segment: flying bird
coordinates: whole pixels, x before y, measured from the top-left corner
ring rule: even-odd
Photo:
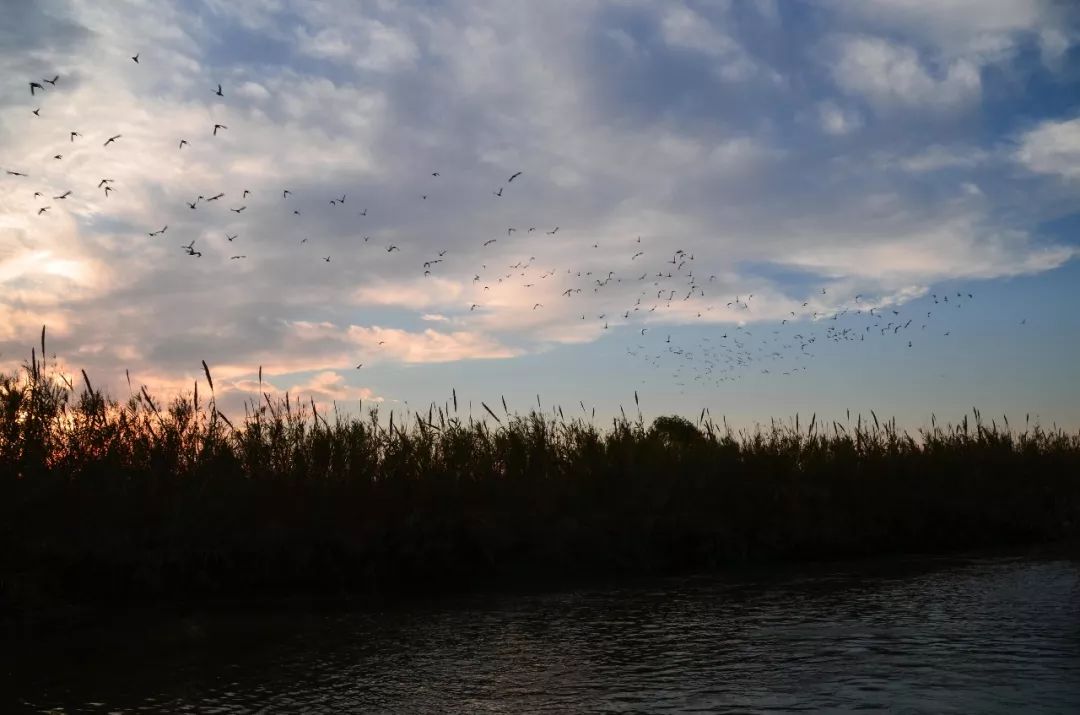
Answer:
[[[215,124],[213,128],[213,135],[216,136],[218,132],[219,129],[226,130],[229,128],[225,125],[219,124]]]
[[[62,194],[53,198],[56,200],[63,200],[67,198],[67,197],[71,195],[72,191],[68,190],[69,191],[66,191]]]
[[[557,226],[552,230],[547,232],[548,235],[554,235],[559,229],[559,227]]]
[[[36,116],[40,117],[40,108],[35,108],[37,109],[32,110],[32,114],[33,114]]]
[[[11,170],[7,170],[6,174],[13,176],[21,177],[25,177],[28,176],[24,173],[23,173],[16,171]]]
[[[223,97],[222,85],[220,83],[217,85],[217,89],[215,93],[218,96]]]
[[[55,75],[52,79],[43,79],[43,82],[45,82],[53,86],[55,86],[55,85],[59,78],[59,75]]]
[[[386,249],[388,253],[393,251],[396,250],[400,251],[400,249],[395,245],[391,245]]]
[[[118,139],[122,137],[123,136],[118,134],[107,139],[103,146],[108,146],[114,142]]]
[[[246,189],[243,191],[242,198],[247,198],[247,196],[251,193],[250,190],[246,190]]]
[[[230,256],[230,260],[245,259],[247,255],[233,255],[235,256]]]
[[[70,131],[70,141],[73,142],[75,137],[79,137],[83,136],[78,132],[76,131],[72,131],[71,133]]]
[[[292,192],[286,189],[283,192],[283,198],[287,198]]]
[[[509,177],[508,182],[509,183],[510,183],[516,178],[523,174],[520,170]]]
[[[137,54],[131,57],[131,58],[135,63],[139,63],[139,58],[141,53],[137,53]]]
[[[440,175],[440,173],[436,171],[431,174],[432,177],[439,177]]]
[[[38,210],[38,215],[41,215],[49,210],[50,207],[43,207]]]
[[[231,242],[235,240],[238,236],[239,235],[234,235],[230,236],[230,235],[226,233],[226,237],[227,241]]]
[[[187,140],[183,139],[180,139],[178,149],[181,150],[187,144],[188,144]]]
[[[242,206],[239,208],[235,208],[229,209],[232,211],[239,214],[239,213],[243,212],[246,208],[246,206]]]
[[[167,229],[168,227],[166,224],[163,228],[157,231],[148,233],[149,236],[152,237],[163,234]]]
[[[496,242],[497,239],[491,239],[483,243],[483,246],[486,246],[495,242]]]
[[[32,96],[35,96],[35,90],[40,89],[44,91],[44,86],[39,83],[31,81],[29,85]]]
[[[224,197],[225,194],[223,192],[216,195],[212,196],[205,200],[210,201],[214,201],[218,200],[223,197]],[[200,199],[203,197],[199,197]]]
[[[494,195],[498,197],[502,197],[503,192],[503,188],[501,187],[495,192],[493,192]]]
[[[98,188],[103,188],[101,187],[107,184],[112,183],[114,182],[112,181],[114,180],[105,178],[106,179],[101,179],[99,183]]]
[[[323,260],[328,263],[332,262],[331,261],[331,257],[329,256],[325,257],[324,256]]]

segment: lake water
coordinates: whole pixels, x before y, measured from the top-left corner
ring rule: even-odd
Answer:
[[[1080,560],[1012,556],[906,560],[781,570],[727,577],[673,579],[616,588],[595,587],[555,593],[470,596],[380,611],[297,608],[196,616],[82,636],[73,641],[50,640],[47,654],[35,653],[9,672],[19,708],[29,711],[82,712],[256,713],[345,712],[771,712],[876,709],[904,712],[1080,712]]]

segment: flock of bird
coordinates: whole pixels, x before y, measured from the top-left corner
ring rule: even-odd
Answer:
[[[884,300],[855,296],[854,305],[837,308],[826,305],[827,287],[802,301],[800,309],[773,323],[756,318],[754,294],[721,297],[716,275],[696,270],[695,255],[679,248],[651,260],[649,246],[637,236],[633,253],[621,257],[622,270],[595,271],[539,266],[533,255],[499,269],[484,263],[471,279],[479,296],[504,284],[531,290],[544,281],[559,282],[562,299],[580,302],[580,321],[593,322],[596,328],[604,331],[636,321],[644,322],[631,335],[636,339],[624,349],[627,355],[657,369],[667,371],[681,389],[736,380],[750,372],[790,375],[805,370],[819,346],[882,339],[899,340],[911,349],[926,330],[941,330],[935,319],[961,308],[975,297],[970,293],[930,294],[931,306],[910,300],[901,310]],[[672,334],[658,330],[667,311],[671,322],[702,321],[718,327],[712,331],[694,331],[696,338],[672,341]],[[543,235],[554,241],[561,227],[507,226],[504,237]],[[34,99],[63,85],[60,76],[29,82],[30,97]],[[444,268],[448,250],[442,250],[421,263],[424,277]],[[224,191],[184,201],[190,212],[226,199]],[[525,173],[518,169],[490,193],[498,201]],[[252,191],[243,189],[228,210],[238,216],[247,211]],[[106,199],[119,188],[114,178],[101,178],[96,187]],[[123,143],[123,133],[104,137],[101,151],[116,151]],[[179,245],[186,257],[201,258],[205,255],[194,240]],[[210,142],[230,128],[217,120],[205,129]],[[298,217],[291,188],[282,188],[279,200]],[[346,192],[327,201],[332,211],[345,207],[349,197]],[[20,167],[4,170],[11,179],[27,181],[32,177]],[[62,202],[74,194],[72,188],[49,193],[53,201]],[[170,228],[167,224],[146,232],[149,238],[163,237]],[[219,83],[207,92],[223,100],[228,94]],[[64,136],[71,145],[85,136],[73,129]],[[191,146],[188,138],[175,139],[178,153]],[[498,242],[499,238],[487,238],[478,245],[481,251]],[[588,298],[594,298],[607,309],[590,310]],[[44,216],[54,207],[50,204],[37,207],[37,216]],[[387,255],[402,250],[391,242],[383,247]],[[230,247],[241,234],[223,233]],[[599,242],[578,246],[583,250],[600,250]],[[246,253],[232,253],[229,261],[246,260]],[[469,303],[469,313],[485,307],[482,302]],[[534,301],[530,310],[543,311],[545,303]],[[440,181],[441,171],[431,171],[431,180]],[[34,107],[31,113],[40,119],[42,107]],[[35,199],[47,199],[47,194],[35,190]],[[363,207],[355,216],[366,217],[369,209]],[[329,265],[333,255],[317,256]],[[427,201],[429,194],[421,193],[418,200]],[[129,59],[139,65],[139,53]],[[616,311],[609,307],[614,303],[622,303]],[[359,237],[366,245],[372,236]],[[60,151],[52,159],[63,160]]]

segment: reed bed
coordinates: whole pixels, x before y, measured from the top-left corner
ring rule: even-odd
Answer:
[[[736,433],[703,412],[696,422],[680,417],[618,418],[600,427],[584,417],[486,410],[484,421],[458,415],[456,400],[421,415],[381,417],[375,407],[363,418],[318,412],[314,404],[263,395],[231,420],[216,408],[209,368],[204,389],[165,403],[139,388],[123,403],[96,391],[85,372],[79,384],[47,369],[35,353],[20,374],[0,376],[0,622],[60,604],[109,604],[226,596],[248,598],[301,593],[422,595],[482,585],[720,568],[732,564],[779,559],[823,559],[902,552],[935,552],[1075,538],[1080,514],[1080,435],[1026,424],[1023,432],[980,416],[907,434],[890,422],[854,417],[848,424],[790,421]]]

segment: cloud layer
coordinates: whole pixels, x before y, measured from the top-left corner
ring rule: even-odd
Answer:
[[[605,339],[615,330],[748,323],[847,308],[857,293],[900,304],[944,281],[1036,274],[1065,264],[1077,249],[1042,237],[1037,227],[1060,211],[1060,201],[1039,203],[1040,185],[1075,196],[1080,140],[1076,107],[1032,118],[1024,106],[1028,81],[1069,82],[1076,77],[1080,17],[1064,3],[906,1],[812,3],[452,2],[429,5],[271,0],[102,3],[54,0],[17,6],[0,34],[0,70],[9,81],[0,98],[0,169],[28,176],[0,175],[0,362],[10,369],[45,323],[69,361],[114,377],[126,366],[148,383],[185,385],[205,358],[240,392],[261,364],[284,383],[342,401],[378,397],[365,376],[381,366],[507,360]],[[30,96],[27,83],[58,74],[61,79]],[[733,298],[756,294],[753,312]]]

